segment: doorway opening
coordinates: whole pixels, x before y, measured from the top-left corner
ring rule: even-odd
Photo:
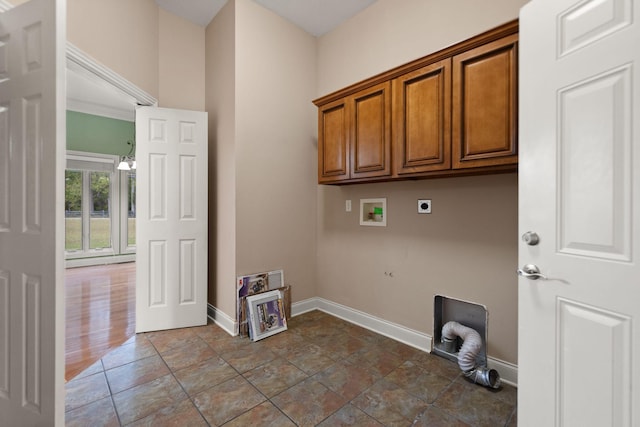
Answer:
[[[112,349],[124,343],[135,335],[136,229],[136,170],[121,171],[117,167],[121,158],[129,152],[135,137],[135,110],[137,106],[158,104],[154,98],[68,43],[67,48],[67,162],[65,177],[65,336],[65,380],[69,380],[93,364]]]

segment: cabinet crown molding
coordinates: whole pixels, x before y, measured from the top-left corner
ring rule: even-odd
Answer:
[[[519,30],[519,20],[515,19],[471,38],[454,44],[430,54],[358,82],[336,91],[323,96],[312,101],[318,107],[322,106],[372,86],[379,84],[428,65],[491,42],[512,34],[517,34]]]

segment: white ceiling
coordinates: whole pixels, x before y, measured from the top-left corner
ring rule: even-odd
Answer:
[[[206,26],[226,3],[228,0],[155,0],[156,4],[162,8],[174,14],[182,17],[200,26]]]
[[[349,18],[355,15],[375,2],[377,0],[253,0],[257,3],[292,22],[307,32],[315,36],[320,36],[328,32]],[[226,3],[228,0],[155,0],[160,7],[172,13],[182,17],[201,26],[206,26]]]
[[[373,4],[377,0],[252,0],[290,21],[312,35],[319,36],[329,32],[346,20]],[[70,69],[67,74],[67,99],[68,109],[103,116],[132,121],[134,116],[135,101],[109,85],[101,84],[94,79],[75,70]],[[227,0],[155,0],[159,7],[201,26],[206,26],[227,2]]]

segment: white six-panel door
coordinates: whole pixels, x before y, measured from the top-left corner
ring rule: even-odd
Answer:
[[[640,426],[640,185],[640,0],[533,0],[522,9],[520,17],[520,79],[519,228],[521,236],[529,231],[537,233],[540,242],[532,246],[521,240],[519,250],[519,268],[526,272],[519,280],[519,358],[518,423],[523,426]],[[543,277],[537,275],[528,265],[536,265]]]
[[[64,228],[63,213],[64,189],[65,111],[65,12],[64,2],[52,0],[34,0],[0,14],[0,426],[64,425],[64,300],[63,285]]]
[[[136,263],[136,332],[141,332],[202,325],[207,323],[207,237],[208,185],[207,114],[203,112],[146,107],[136,110],[136,157],[137,163],[136,178],[138,189],[137,193],[136,244],[137,248]]]

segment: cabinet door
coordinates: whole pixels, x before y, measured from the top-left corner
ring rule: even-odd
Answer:
[[[391,83],[388,81],[359,92],[349,97],[350,101],[348,106],[353,109],[349,116],[351,120],[350,127],[351,177],[352,179],[391,176]]]
[[[453,132],[452,137],[453,169],[517,164],[517,35],[511,35],[460,54],[453,57]]]
[[[347,102],[344,98],[323,106],[319,108],[318,119],[319,126],[318,135],[318,183],[327,183],[336,182],[348,179],[350,175],[349,150],[349,124]]]
[[[450,169],[451,165],[451,140],[450,87],[451,59],[446,59],[401,76],[393,80],[393,132],[395,173],[400,175]]]

